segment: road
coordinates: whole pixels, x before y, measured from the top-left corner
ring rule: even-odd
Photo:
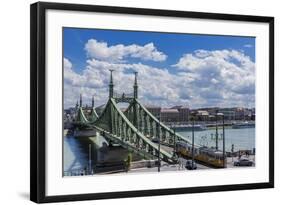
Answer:
[[[187,160],[183,158],[179,158],[180,163],[171,165],[164,162],[161,162],[161,165],[160,172],[171,171],[193,171],[200,170],[215,169],[204,165],[197,163],[197,169],[195,170],[187,170],[185,167],[186,162]],[[150,168],[147,167],[132,169],[127,172],[129,173],[153,173],[158,172],[158,166]],[[227,168],[241,168],[239,169],[248,168],[246,167],[233,166],[233,161],[238,160],[237,159],[237,157],[234,157],[232,161],[232,159],[233,158],[229,157],[227,159]],[[255,161],[253,155],[249,156],[249,158],[250,160]],[[115,173],[113,174],[124,174],[124,172]]]
[[[171,165],[162,162],[161,165],[160,171],[191,171],[193,170],[188,170],[184,167],[186,163],[186,159],[182,158],[180,158],[180,166],[179,164]],[[158,172],[158,167],[148,168],[144,167],[146,168],[142,168],[134,169],[130,170],[129,173],[135,173],[152,172]],[[208,167],[197,163],[197,170],[211,169]]]
[[[184,167],[186,163],[186,159],[182,158],[179,158],[181,163],[180,164],[170,165],[162,162],[161,165],[160,171],[194,171],[192,170],[188,170]],[[158,172],[158,167],[148,168],[144,168],[133,169],[128,172],[130,173],[134,173],[153,172]],[[237,160],[237,157],[234,157],[232,161],[232,159],[233,158],[229,157],[227,159],[227,168],[243,168],[245,167],[241,167],[233,166],[233,161]],[[199,170],[214,169],[201,164],[199,164],[197,163],[197,170]],[[248,157],[250,158],[248,159],[255,161],[253,155],[252,155]]]
[[[234,166],[233,163],[234,161],[238,160],[238,157],[235,157],[231,158],[233,157],[228,157],[227,160],[227,168],[242,168],[239,166]],[[248,156],[248,159],[254,162],[255,162],[255,155],[252,155]],[[253,168],[255,165],[254,163]]]

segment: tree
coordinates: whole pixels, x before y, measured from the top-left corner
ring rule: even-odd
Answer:
[[[132,154],[130,153],[129,152],[126,160],[125,161],[125,165],[126,171],[127,173],[130,169],[132,160]]]

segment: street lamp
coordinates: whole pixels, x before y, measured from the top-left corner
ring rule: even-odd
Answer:
[[[217,113],[216,117],[217,116],[222,116],[222,124],[223,128],[222,126],[223,130],[223,136],[222,134],[223,140],[223,167],[225,167],[225,133],[224,118],[224,114],[222,113]],[[217,141],[217,138],[216,139]]]
[[[233,159],[234,149],[234,144],[232,144],[231,149],[231,153],[232,161],[233,163]]]
[[[173,127],[173,131],[174,143],[174,154],[176,154],[176,138],[175,127]]]
[[[158,172],[160,172],[161,163],[160,158],[160,139],[161,141],[160,137],[161,125],[160,126],[161,118],[161,113],[160,111],[159,118],[158,133]]]
[[[225,156],[226,158],[225,153],[225,131],[224,118],[224,114],[222,115],[223,125],[223,166],[225,169]]]
[[[215,149],[218,150],[218,111],[217,109],[215,117],[216,123],[216,131],[215,140],[216,146],[215,144]]]
[[[172,130],[173,144],[173,157],[176,157],[176,137],[175,128],[176,128],[174,123],[171,123],[170,126],[171,131]],[[170,143],[170,138],[169,140],[169,145]]]
[[[93,173],[92,172],[91,159],[91,144],[89,144],[89,174]]]
[[[194,167],[194,118],[195,118],[193,115],[192,122],[192,171]]]

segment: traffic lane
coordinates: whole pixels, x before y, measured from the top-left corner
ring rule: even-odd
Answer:
[[[185,167],[185,166],[187,159],[180,157],[179,158],[179,166],[181,166]],[[212,169],[212,168],[198,163],[196,162],[195,162],[197,166],[197,169]]]
[[[238,157],[227,157],[227,168],[238,168],[249,167],[247,168],[251,167],[255,167],[255,155],[249,155],[247,158],[252,161],[254,162],[253,166],[234,166],[234,162],[238,160]]]

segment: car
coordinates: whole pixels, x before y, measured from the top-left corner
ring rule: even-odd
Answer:
[[[197,164],[192,160],[187,160],[185,166],[186,169],[191,170],[197,169]],[[193,165],[192,167],[192,163],[193,161]]]
[[[234,161],[233,165],[236,166],[253,166],[254,162],[251,160],[247,158],[241,158],[239,159],[235,161]]]
[[[157,143],[159,143],[159,139],[157,138],[152,138],[152,142]]]

